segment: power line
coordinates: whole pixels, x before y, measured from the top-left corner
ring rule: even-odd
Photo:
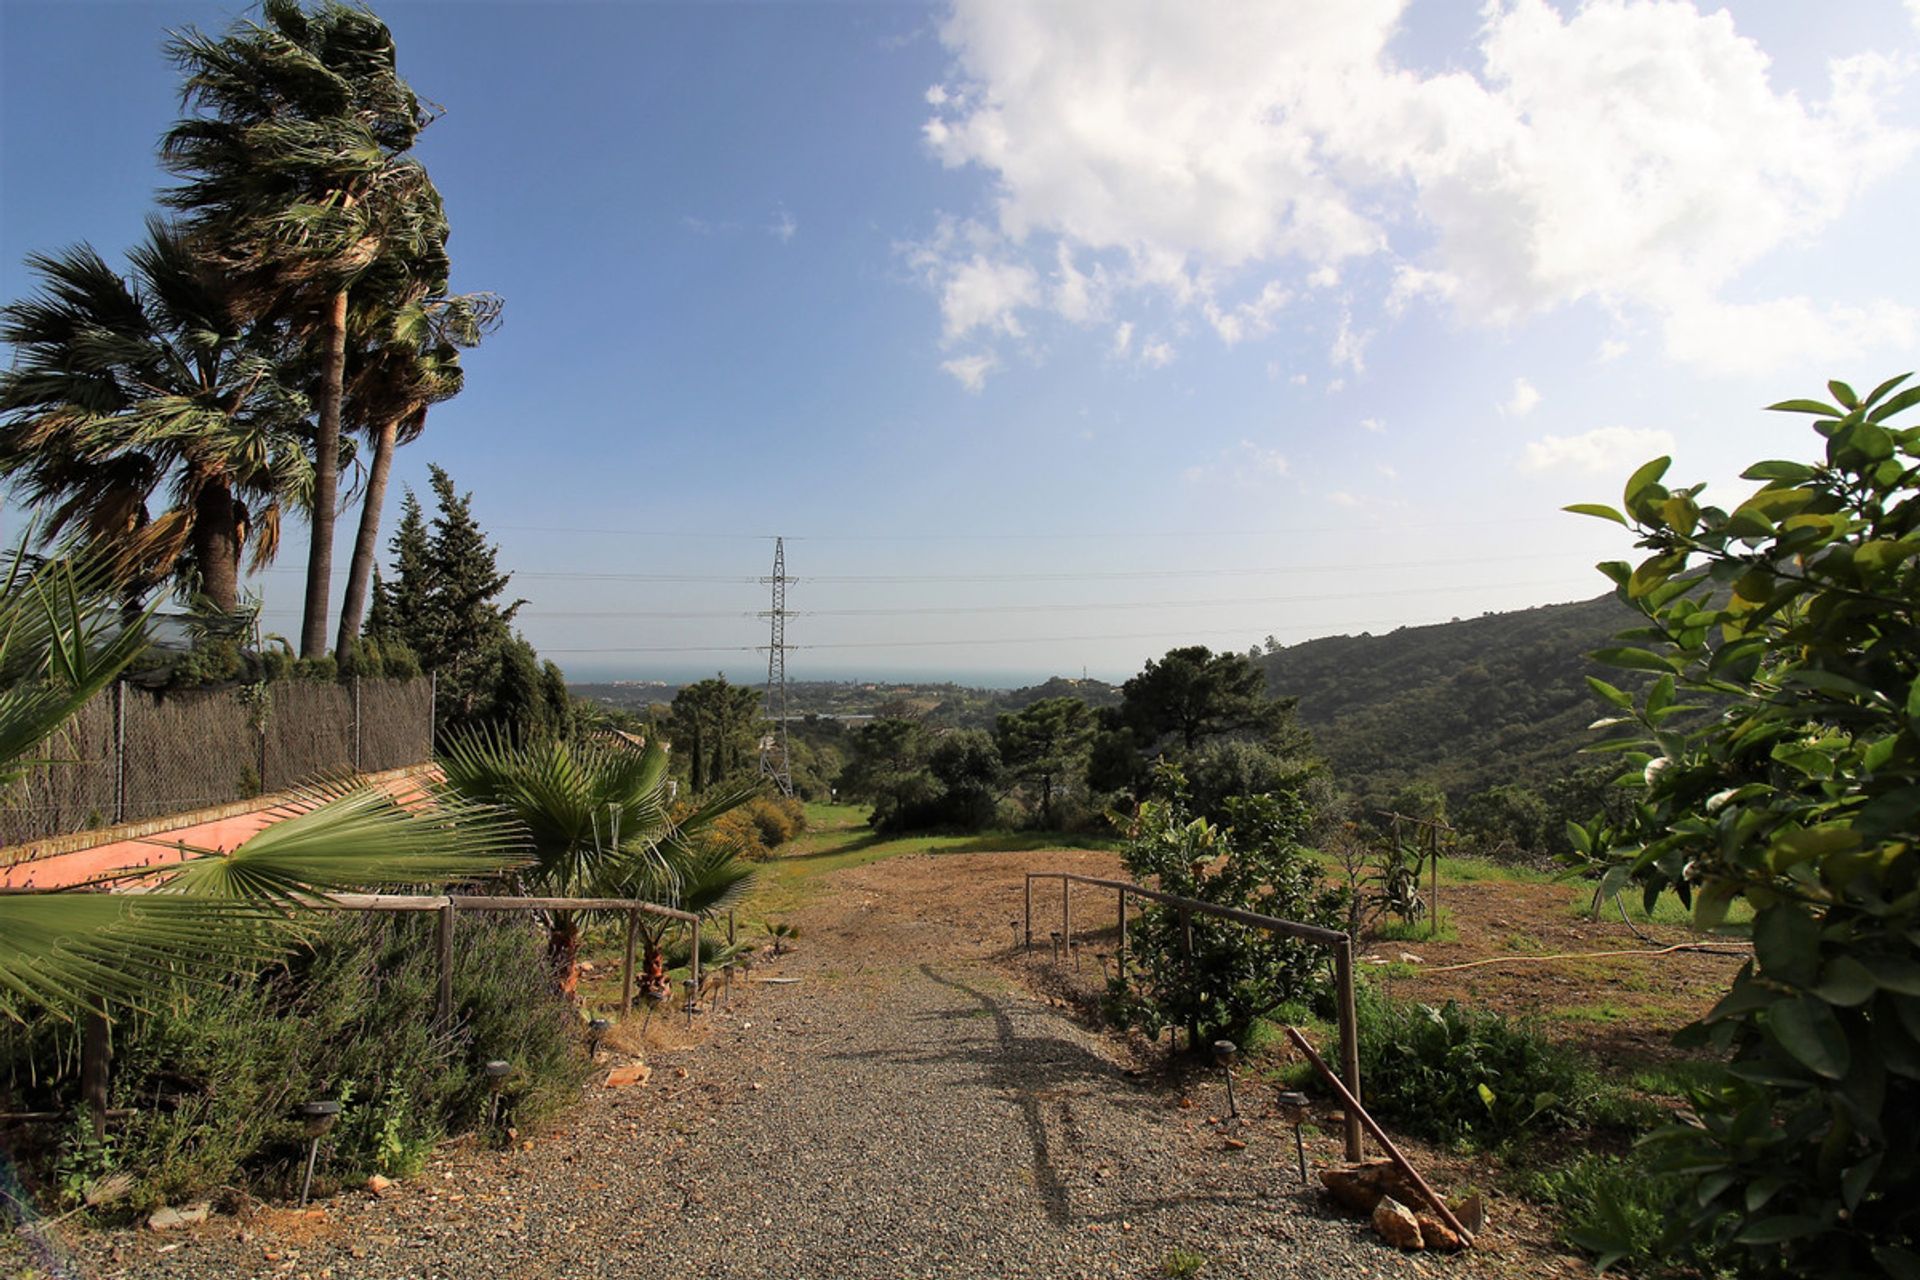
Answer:
[[[1090,541],[1285,537],[1327,532],[1325,525],[1269,529],[1182,530],[1152,530],[1130,529],[1101,531],[924,533],[920,534],[837,534],[785,535],[542,525],[501,524],[490,527],[502,532],[528,532],[594,536],[729,541],[775,541],[861,543],[910,543],[944,541]],[[1500,526],[1561,520],[1558,514],[1498,519],[1341,526],[1344,533],[1358,533]]]
[[[1018,605],[975,605],[801,610],[782,610],[783,617],[900,617],[1069,612],[1093,612],[1230,607],[1254,605],[1312,603],[1352,599],[1374,599],[1384,593],[1379,589],[1356,592],[1136,601],[1067,602]],[[524,610],[515,617],[557,620],[647,620],[651,621],[720,620],[770,617],[769,611]],[[1566,585],[1558,579],[1395,588],[1392,595],[1413,595],[1509,588],[1556,587]],[[298,616],[298,609],[267,609],[263,613],[276,616]],[[793,583],[802,579],[784,577],[782,583]]]
[[[823,584],[908,584],[924,582],[963,583],[1114,581],[1283,576],[1329,572],[1359,573],[1393,569],[1446,567],[1460,564],[1458,557],[1407,561],[1327,563],[1248,568],[1184,568],[1161,570],[1080,571],[1066,572],[845,575],[788,576],[787,581]],[[571,571],[514,570],[510,574],[513,579],[546,580],[644,582],[765,586],[767,578],[750,576]],[[1495,557],[1472,557],[1474,565],[1568,559],[1564,554],[1545,552]],[[300,570],[273,568],[263,573],[300,574]]]

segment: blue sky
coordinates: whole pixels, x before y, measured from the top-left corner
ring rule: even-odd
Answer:
[[[468,388],[401,457],[397,478],[422,489],[429,460],[450,468],[515,572],[527,637],[578,677],[760,671],[769,534],[787,535],[795,676],[928,672],[1015,681],[1057,672],[1121,677],[1183,638],[1227,647],[1424,622],[1597,594],[1593,560],[1629,554],[1617,531],[1556,512],[1563,502],[1610,498],[1638,461],[1672,451],[1676,473],[1732,494],[1744,461],[1809,452],[1805,428],[1758,410],[1837,375],[1864,384],[1915,365],[1920,268],[1911,248],[1920,9],[1891,0],[1831,5],[1740,3],[1732,17],[1679,3],[1281,3],[1040,5],[964,0],[951,5],[383,3],[413,86],[446,109],[420,147],[453,218],[456,287],[500,293],[506,323],[468,362]],[[87,239],[112,257],[133,242],[161,184],[152,149],[177,110],[176,81],[159,48],[169,27],[224,28],[235,5],[0,2],[0,298],[30,290],[22,255]],[[295,631],[304,535],[259,582],[272,628]]]

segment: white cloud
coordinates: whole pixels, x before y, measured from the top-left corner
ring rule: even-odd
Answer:
[[[1291,375],[1289,379],[1290,384],[1296,386],[1306,386],[1310,380],[1306,373],[1302,372]]]
[[[1327,494],[1327,500],[1334,505],[1350,509],[1356,508],[1362,505],[1362,500],[1351,493],[1344,491],[1332,491]]]
[[[1389,481],[1397,481],[1399,477],[1398,469],[1389,464],[1381,463],[1376,466],[1377,472]]]
[[[928,105],[938,108],[945,105],[950,99],[949,93],[943,85],[936,84],[931,86],[925,91],[924,100]]]
[[[1165,340],[1154,340],[1143,346],[1140,355],[1141,361],[1150,367],[1163,368],[1175,359],[1175,349]]]
[[[1650,458],[1670,453],[1675,445],[1672,435],[1664,430],[1613,426],[1600,428],[1575,436],[1548,435],[1527,444],[1519,463],[1520,470],[1531,472],[1565,469],[1591,473],[1624,473]]]
[[[1913,308],[1882,299],[1857,306],[1818,303],[1801,295],[1745,304],[1701,299],[1676,308],[1666,319],[1663,331],[1669,353],[1714,372],[1740,374],[1807,368],[1817,372],[1857,360],[1861,352],[1885,346],[1912,349],[1920,335],[1920,319]]]
[[[1693,318],[1762,257],[1827,229],[1872,181],[1899,166],[1916,136],[1881,119],[1905,64],[1871,52],[1833,62],[1824,95],[1776,89],[1767,55],[1723,10],[1706,13],[1678,0],[1592,0],[1565,14],[1546,0],[1487,0],[1474,48],[1454,51],[1447,70],[1428,73],[1403,67],[1392,53],[1407,0],[1223,0],[1191,7],[1140,0],[1018,6],[992,0],[958,0],[941,34],[956,63],[923,131],[930,152],[948,167],[977,169],[991,179],[988,261],[1047,263],[1063,245],[1082,270],[1106,266],[1115,294],[1141,294],[1201,312],[1228,344],[1258,331],[1226,298],[1280,268],[1303,270],[1311,288],[1330,288],[1353,262],[1377,259],[1389,268],[1388,314],[1424,298],[1473,321],[1500,324],[1587,299],[1661,320],[1672,356],[1716,368],[1744,358],[1731,340],[1711,341]],[[1079,294],[1001,291],[1006,307],[1072,311]],[[1329,358],[1358,372],[1364,332]],[[1825,317],[1828,332],[1859,332],[1844,314]],[[1867,314],[1883,304],[1847,301]]]
[[[983,389],[988,375],[1000,366],[997,358],[990,354],[978,354],[970,356],[953,358],[942,363],[941,368],[961,383],[966,390],[976,394]]]
[[[1363,430],[1376,434],[1384,434],[1386,429],[1385,425],[1379,418],[1369,417],[1361,420],[1359,424]]]
[[[1602,341],[1595,358],[1600,362],[1605,363],[1611,362],[1625,355],[1630,349],[1629,344],[1624,341],[1610,338]]]
[[[1512,390],[1507,400],[1499,408],[1504,416],[1519,418],[1527,416],[1538,406],[1542,399],[1541,394],[1526,377],[1515,378]]]
[[[1329,353],[1330,364],[1335,368],[1346,367],[1356,373],[1364,371],[1364,357],[1365,347],[1373,335],[1370,331],[1356,331],[1352,325],[1350,312],[1343,307],[1335,338]]]
[[[1242,439],[1235,448],[1226,451],[1213,461],[1188,467],[1183,474],[1189,483],[1210,484],[1223,483],[1246,489],[1264,488],[1287,476],[1290,471],[1290,461],[1280,450],[1264,447],[1250,440]]]
[[[1247,337],[1266,333],[1271,329],[1274,314],[1292,301],[1293,293],[1275,281],[1268,281],[1253,300],[1228,309],[1222,307],[1210,298],[1203,303],[1204,314],[1224,342],[1231,346]]]
[[[1033,270],[1018,262],[996,261],[977,254],[949,269],[940,294],[944,337],[949,343],[980,329],[1018,338],[1024,331],[1017,316],[1020,308],[1033,305],[1039,297],[1038,277]]]
[[[1116,359],[1123,358],[1129,353],[1134,333],[1134,325],[1130,322],[1122,322],[1116,326],[1113,332],[1110,356]]]
[[[799,229],[797,221],[786,208],[781,207],[776,210],[773,220],[766,229],[768,233],[784,244],[791,243]]]

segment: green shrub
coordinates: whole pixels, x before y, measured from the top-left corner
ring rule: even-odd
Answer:
[[[333,655],[323,655],[315,658],[300,658],[295,660],[292,670],[293,678],[298,679],[333,682],[337,680],[340,674],[338,665]]]
[[[1366,1106],[1378,1119],[1414,1136],[1445,1143],[1496,1143],[1529,1130],[1564,1126],[1588,1117],[1599,1093],[1598,1080],[1571,1050],[1550,1041],[1530,1024],[1450,1002],[1442,1006],[1392,1001],[1365,986],[1358,992],[1360,1070]]]
[[[804,831],[806,823],[804,807],[798,800],[784,796],[769,795],[757,797],[746,806],[746,813],[756,829],[760,843],[770,850],[776,849]]]
[[[1520,1175],[1512,1189],[1530,1199],[1557,1207],[1561,1215],[1560,1240],[1594,1256],[1596,1269],[1604,1271],[1623,1261],[1633,1263],[1636,1275],[1710,1275],[1719,1270],[1714,1256],[1699,1252],[1684,1241],[1678,1228],[1688,1214],[1688,1179],[1650,1167],[1643,1154],[1637,1151],[1621,1156],[1587,1152],[1561,1167]]]
[[[454,982],[457,1022],[451,1033],[434,1027],[438,974],[431,922],[417,917],[368,916],[332,921],[314,948],[257,977],[166,994],[115,1026],[112,1104],[135,1112],[113,1135],[111,1163],[139,1180],[126,1205],[138,1209],[231,1187],[282,1194],[294,1185],[305,1144],[294,1111],[306,1099],[338,1099],[345,1106],[323,1149],[322,1183],[342,1186],[374,1173],[413,1173],[440,1138],[484,1123],[490,1096],[483,1063],[501,1058],[515,1065],[505,1102],[517,1125],[537,1122],[562,1104],[585,1074],[572,1007],[557,993],[544,957],[543,938],[522,919],[465,919],[456,935]],[[61,1049],[72,1034],[44,1022],[0,1032],[0,1061],[23,1098],[36,1088],[53,1105],[71,1102],[71,1060]],[[83,1167],[100,1154],[70,1142],[56,1158],[56,1171]]]
[[[1125,981],[1112,978],[1104,1005],[1109,1019],[1156,1035],[1169,1024],[1197,1029],[1201,1043],[1224,1037],[1241,1043],[1256,1020],[1282,1002],[1309,992],[1325,968],[1325,949],[1213,916],[1195,915],[1191,921],[1192,953],[1187,953],[1178,910],[1157,905],[1144,910],[1130,932],[1130,956],[1138,971]],[[1177,771],[1166,771],[1173,799],[1143,802],[1136,831],[1122,855],[1135,880],[1155,879],[1168,893],[1334,929],[1344,920],[1344,894],[1322,887],[1320,866],[1300,842],[1311,821],[1305,804],[1291,793],[1228,800],[1232,824],[1224,829],[1189,815]]]

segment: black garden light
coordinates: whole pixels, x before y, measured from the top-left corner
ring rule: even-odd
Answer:
[[[1234,1088],[1233,1063],[1239,1049],[1233,1041],[1221,1040],[1213,1043],[1213,1054],[1216,1061],[1221,1067],[1225,1078],[1229,1105],[1228,1113],[1229,1119],[1238,1119],[1238,1114]]]
[[[1050,935],[1051,945],[1054,965],[1058,966],[1061,960],[1063,934],[1059,931],[1052,931]]]
[[[722,995],[725,1006],[730,1009],[731,1001],[731,991],[736,965],[730,961],[722,965],[723,986]]]
[[[1308,1111],[1309,1101],[1305,1094],[1297,1091],[1281,1091],[1275,1101],[1283,1117],[1293,1127],[1300,1175],[1303,1185],[1309,1181],[1302,1134],[1302,1127]]]
[[[696,981],[690,977],[682,980],[682,986],[685,997],[685,1003],[684,1008],[688,1027],[691,1027],[692,1021],[696,1006]]]
[[[590,1040],[590,1056],[597,1057],[601,1047],[601,1043],[607,1031],[611,1029],[612,1021],[604,1017],[595,1017],[590,1019],[588,1025]]]
[[[317,1160],[317,1152],[321,1138],[335,1126],[341,1109],[341,1102],[334,1100],[316,1100],[301,1103],[300,1112],[310,1144],[300,1202],[302,1206],[307,1205]]]
[[[1010,921],[1011,941],[1011,949],[1015,952],[1021,951],[1021,937],[1022,931],[1020,919],[1014,919]]]

